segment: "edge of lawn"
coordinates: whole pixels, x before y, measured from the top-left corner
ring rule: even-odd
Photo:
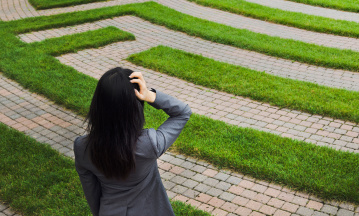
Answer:
[[[102,2],[107,1],[109,0],[55,0],[57,1],[49,0],[29,0],[29,2],[35,9],[39,10],[56,8],[63,7],[79,5],[84,4],[98,2]]]
[[[289,1],[306,4],[314,6],[318,6],[326,8],[335,9],[337,9],[350,12],[359,12],[359,5],[354,6],[354,8],[350,3],[349,5],[347,4],[342,5],[326,3],[321,1],[321,2],[310,0],[289,0]]]

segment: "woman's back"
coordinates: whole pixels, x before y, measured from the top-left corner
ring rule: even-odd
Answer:
[[[89,148],[87,148],[88,136],[83,136],[76,139],[74,145],[76,168],[79,174],[86,198],[94,215],[108,216],[113,215],[154,215],[158,216],[162,215],[167,216],[174,214],[161,180],[157,164],[157,158],[163,154],[173,143],[177,138],[191,115],[191,111],[188,105],[172,97],[161,92],[157,91],[155,102],[149,104],[158,109],[162,109],[170,116],[157,130],[153,129],[144,129],[138,138],[135,148],[135,154],[136,168],[131,171],[126,179],[106,178],[96,167],[92,162],[90,156]]]

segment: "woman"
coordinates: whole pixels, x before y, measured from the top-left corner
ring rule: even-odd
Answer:
[[[157,160],[174,142],[189,119],[191,112],[189,106],[174,98],[159,91],[149,91],[146,86],[146,82],[140,72],[134,72],[128,69],[114,68],[105,73],[99,81],[95,91],[88,116],[88,135],[79,137],[74,141],[75,165],[83,187],[84,193],[93,215],[106,216],[140,216],[145,215],[162,216],[169,216],[174,214],[158,171]],[[158,129],[143,129],[144,121],[144,101],[157,109],[161,109],[170,116]]]

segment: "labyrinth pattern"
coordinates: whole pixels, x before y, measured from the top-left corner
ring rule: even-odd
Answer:
[[[355,123],[289,109],[280,108],[276,106],[197,85],[190,82],[130,63],[126,59],[131,55],[162,45],[199,55],[219,61],[248,68],[284,78],[315,83],[325,86],[359,92],[359,73],[343,70],[327,68],[284,59],[209,41],[161,26],[135,16],[126,15],[87,23],[58,28],[35,31],[17,35],[19,40],[29,44],[51,38],[57,38],[112,26],[135,35],[135,41],[116,42],[99,48],[86,49],[56,57],[62,64],[69,66],[86,75],[98,79],[108,69],[119,66],[143,72],[148,86],[178,98],[188,104],[195,113],[236,126],[251,128],[310,143],[320,146],[325,146],[341,151],[359,153],[359,125]],[[321,215],[359,216],[359,206],[346,202],[326,201],[315,196],[297,191],[269,182],[253,178],[242,173],[219,169],[207,162],[172,152],[166,152],[158,161],[162,180],[167,190],[169,198],[184,202],[215,215],[252,215],[301,216]],[[74,138],[85,133],[84,118],[57,104],[44,96],[32,92],[0,73],[0,122],[26,134],[40,142],[48,144],[67,157],[74,158],[72,146]],[[240,29],[246,29],[253,32],[330,47],[359,51],[359,39],[309,31],[263,21],[203,6],[184,0],[155,0],[155,2],[189,15]],[[27,0],[0,0],[0,20],[6,22],[32,17],[49,16],[57,14],[89,10],[111,6],[147,2],[147,0],[116,0],[43,10],[35,10]],[[359,14],[322,8],[281,0],[247,0],[265,6],[337,19],[359,22]],[[0,202],[0,216],[22,215]]]

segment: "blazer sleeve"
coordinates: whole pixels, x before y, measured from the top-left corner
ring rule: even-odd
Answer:
[[[83,150],[82,149],[78,147],[78,137],[75,141],[74,145],[75,159],[75,164],[76,170],[79,176],[85,196],[90,208],[92,213],[94,216],[98,216],[99,214],[100,202],[101,194],[101,187],[100,183],[97,178],[91,171],[86,169],[85,167],[81,165],[82,160],[81,159],[81,155],[84,156],[79,151]]]
[[[178,137],[185,125],[189,119],[192,112],[188,105],[173,97],[159,91],[156,91],[156,98],[154,103],[148,103],[152,106],[157,109],[162,109],[165,113],[169,115],[169,118],[156,130],[152,128],[147,131],[149,137],[152,145],[155,151],[155,154],[157,158],[161,156],[175,141]]]

